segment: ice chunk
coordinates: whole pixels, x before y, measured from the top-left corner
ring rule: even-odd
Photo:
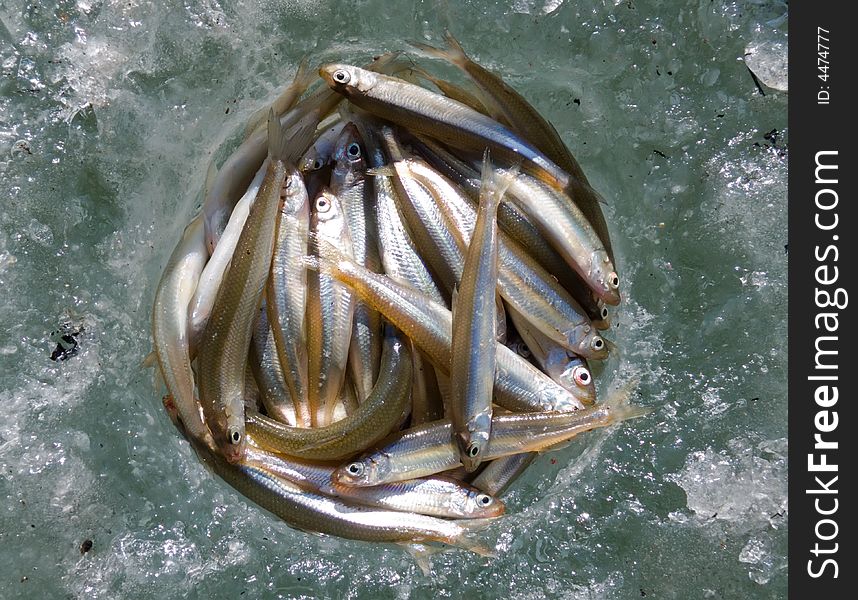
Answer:
[[[776,570],[786,569],[787,565],[786,558],[776,552],[773,547],[772,539],[768,535],[752,536],[743,548],[739,555],[739,561],[749,566],[748,577],[757,584],[764,585],[770,581]]]
[[[524,14],[549,15],[559,9],[563,4],[565,0],[514,0],[512,7],[513,12]]]
[[[779,41],[765,41],[758,43],[753,43],[746,47],[744,60],[748,67],[763,85],[778,91],[788,91],[788,79],[787,75],[788,53],[787,44]]]
[[[731,441],[731,449],[718,451],[710,447],[703,451],[693,452],[686,460],[685,468],[672,479],[686,491],[687,505],[701,520],[715,519],[736,522],[746,520],[770,524],[775,527],[784,522],[788,504],[786,474],[787,470],[786,455],[781,453],[770,456],[772,448],[780,449],[781,439],[763,443],[755,448],[744,438],[737,438]],[[767,459],[760,455],[763,451],[770,455]]]

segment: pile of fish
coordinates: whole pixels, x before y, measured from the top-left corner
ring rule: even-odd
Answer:
[[[604,360],[615,347],[598,332],[609,327],[608,306],[620,303],[619,280],[599,197],[553,127],[528,102],[498,76],[469,59],[449,33],[445,50],[417,44],[422,53],[451,62],[469,78],[469,89],[439,78],[392,53],[361,67],[343,64],[322,65],[319,78],[302,62],[293,81],[262,116],[251,119],[244,142],[207,181],[203,211],[187,226],[164,271],[155,296],[153,316],[154,355],[168,391],[163,405],[203,461],[234,488],[296,528],[367,541],[447,544],[490,555],[491,550],[475,533],[505,510],[499,496],[541,451],[559,447],[577,434],[645,414],[628,403],[629,389],[598,404],[588,360]]]

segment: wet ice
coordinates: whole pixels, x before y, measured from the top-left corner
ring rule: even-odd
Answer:
[[[786,97],[753,58],[779,58],[762,44],[786,43],[783,2],[698,2],[679,9],[670,2],[533,2],[400,5],[370,1],[352,10],[346,29],[340,2],[189,2],[171,4],[91,0],[43,6],[19,1],[0,6],[0,174],[9,185],[0,219],[0,283],[7,292],[0,306],[0,404],[6,408],[0,431],[3,587],[9,597],[215,597],[235,595],[433,597],[473,592],[527,597],[624,598],[646,594],[665,598],[782,596],[786,589],[786,159]],[[166,419],[150,374],[138,368],[149,347],[149,311],[157,277],[180,232],[197,207],[209,159],[221,161],[240,138],[244,120],[290,76],[301,57],[357,60],[426,35],[433,41],[449,26],[476,58],[505,73],[555,125],[608,202],[605,209],[628,287],[610,336],[623,350],[601,369],[599,391],[635,377],[640,380],[636,401],[658,409],[648,418],[580,439],[562,451],[541,457],[510,492],[508,518],[488,530],[500,557],[490,562],[455,551],[437,556],[428,579],[400,549],[314,536],[290,530],[206,472]],[[65,323],[84,324],[78,355],[51,362],[52,333]],[[767,88],[763,97],[747,70],[749,66]],[[89,553],[79,553],[85,538],[94,542]]]

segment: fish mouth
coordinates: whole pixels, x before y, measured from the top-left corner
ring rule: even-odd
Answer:
[[[323,65],[319,70],[319,75],[328,85],[333,87],[335,85],[332,74],[334,69],[330,69],[334,65]]]
[[[228,463],[232,464],[236,464],[242,461],[244,457],[245,451],[245,445],[243,444],[239,446],[231,445],[231,444],[223,450],[224,456]]]
[[[322,65],[319,69],[319,75],[331,88],[340,89],[350,82],[351,77],[346,70],[345,65],[333,63]],[[337,79],[336,74],[341,72],[346,73],[346,79]]]
[[[607,304],[612,306],[616,306],[620,303],[621,299],[620,293],[618,289],[606,288],[602,288],[599,292],[599,297]]]

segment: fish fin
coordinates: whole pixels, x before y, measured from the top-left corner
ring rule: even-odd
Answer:
[[[622,356],[618,346],[614,343],[604,337],[600,336],[604,342],[609,353],[610,354],[614,354],[618,356]]]
[[[294,165],[307,150],[313,142],[319,120],[317,112],[314,111],[309,113],[299,121],[283,135],[281,130],[282,138],[280,142],[279,153],[276,157],[281,159],[286,162]],[[269,148],[272,147],[269,139]]]
[[[310,231],[308,234],[308,241],[311,247],[317,248],[317,255],[309,255],[302,257],[302,263],[305,268],[316,271],[328,273],[338,270],[337,267],[342,263],[354,263],[350,258],[332,243],[316,232]]]
[[[410,67],[411,72],[421,78],[432,83],[434,83],[439,79],[434,76],[422,68],[415,65]],[[418,44],[409,42],[412,45],[416,45]]]
[[[573,436],[572,438],[541,448],[537,450],[537,454],[541,455],[548,452],[552,452],[563,449],[567,447],[571,444],[573,440],[577,440],[577,436]]]
[[[456,57],[458,61],[465,61],[469,60],[462,46],[449,30],[445,30],[443,37],[446,45],[447,45],[447,52]]]
[[[494,168],[491,162],[491,157],[489,147],[484,150],[481,166],[481,189],[485,189],[487,190],[493,185],[494,179]]]
[[[218,170],[213,160],[208,164],[208,167],[204,187],[204,197],[207,198],[209,197],[218,173]]]
[[[445,548],[430,546],[421,543],[409,542],[404,542],[399,545],[411,555],[417,565],[421,570],[424,576],[429,577],[431,574],[431,558],[436,554],[443,551]]]
[[[158,368],[154,369],[152,380],[151,382],[153,391],[157,394],[166,386],[162,371],[159,364]]]
[[[394,166],[389,164],[378,167],[371,168],[366,170],[366,174],[374,176],[382,176],[393,177],[397,175],[396,170]]]
[[[506,340],[508,331],[506,313],[505,307],[502,298],[498,292],[495,296],[496,324],[495,337],[499,343],[504,344]]]
[[[247,122],[244,129],[244,138],[245,140],[249,138],[260,129],[264,125],[267,115],[266,108],[264,107],[257,110],[252,113]]]
[[[306,55],[302,57],[296,70],[295,76],[293,78],[293,83],[300,91],[298,96],[302,95],[318,75],[317,70],[309,69],[309,60]]]
[[[509,167],[502,173],[496,170],[491,162],[490,152],[488,148],[484,151],[481,172],[481,189],[492,191],[497,197],[499,203],[511,185],[518,176],[520,171],[520,163],[516,163]]]
[[[301,262],[304,268],[308,270],[315,271],[319,272],[323,270],[322,261],[316,256],[306,255],[301,258]]]
[[[157,363],[157,356],[154,350],[148,353],[141,362],[140,367],[141,369],[148,368],[154,368]]]
[[[579,205],[575,198],[579,198],[583,195],[590,195],[596,199],[599,204],[607,205],[609,204],[602,195],[598,192],[590,185],[579,180],[575,176],[570,176],[569,183],[563,191],[566,195],[570,197],[575,204]],[[553,186],[554,186],[553,182],[546,182]]]
[[[271,107],[278,116],[282,115],[292,107],[297,99],[304,93],[317,75],[315,71],[309,70],[309,64],[306,55],[300,62],[292,82],[272,103]],[[267,116],[267,112],[265,107],[254,112],[248,120],[244,130],[245,140],[258,131],[263,125]],[[293,94],[291,92],[297,90],[297,93]]]
[[[287,151],[288,138],[282,128],[280,121],[273,108],[269,108],[268,115],[268,156],[276,160],[282,159],[285,155]]]
[[[462,47],[449,31],[445,31],[444,40],[447,48],[440,48],[417,42],[408,41],[407,43],[413,47],[419,50],[424,54],[430,57],[444,60],[458,67],[463,68],[469,60]]]
[[[412,64],[403,64],[398,66],[397,70],[391,73],[390,74],[409,83],[417,85],[420,77],[416,72],[417,67]]]
[[[316,70],[310,70],[307,56],[303,56],[298,66],[292,82],[274,101],[273,106],[276,114],[280,116],[284,114],[294,106],[296,102],[318,75]]]
[[[456,521],[466,532],[456,541],[455,546],[460,547],[485,557],[493,558],[497,558],[497,554],[495,548],[482,539],[477,534],[485,530],[488,526],[497,521],[497,518],[479,518]]]
[[[648,407],[634,406],[628,403],[632,395],[639,383],[639,379],[635,377],[621,386],[617,389],[609,392],[608,396],[604,403],[606,407],[609,411],[611,422],[616,423],[635,418],[642,417],[655,411],[652,407]]]
[[[391,51],[375,57],[372,62],[365,66],[366,69],[374,72],[385,73],[392,67],[395,69],[398,65],[395,61],[403,52],[400,51]]]

